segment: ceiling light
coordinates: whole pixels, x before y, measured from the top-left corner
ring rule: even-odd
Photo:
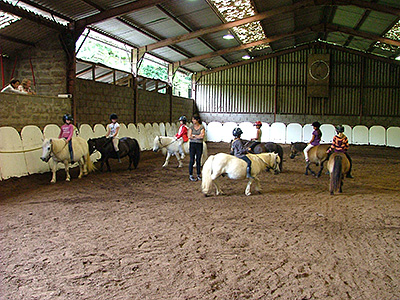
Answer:
[[[244,55],[243,57],[242,55],[242,59],[247,60],[251,59],[252,58],[248,55]]]
[[[223,36],[224,39],[229,40],[234,39],[234,36],[230,34],[227,34]]]

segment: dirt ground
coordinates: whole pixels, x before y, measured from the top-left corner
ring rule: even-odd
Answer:
[[[284,170],[279,176],[271,173],[261,174],[263,193],[249,196],[244,195],[246,180],[233,181],[223,177],[220,182],[226,196],[204,197],[200,189],[201,183],[188,181],[187,157],[183,169],[177,169],[175,157],[167,168],[161,169],[164,159],[161,153],[144,151],[137,170],[127,171],[127,157],[122,164],[112,161],[112,173],[93,173],[81,180],[77,179],[77,169],[71,170],[72,181],[66,183],[63,169],[57,173],[58,183],[50,184],[50,173],[0,181],[0,299],[97,299],[101,300],[162,299],[400,299],[400,149],[368,146],[352,146],[350,151],[354,164],[354,179],[345,179],[343,194],[330,196],[328,189],[329,177],[324,171],[320,179],[305,175],[303,158],[288,159],[288,145],[283,145],[285,153]],[[208,143],[209,153],[228,152],[228,143]]]

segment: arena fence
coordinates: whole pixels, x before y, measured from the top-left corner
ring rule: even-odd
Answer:
[[[20,133],[14,127],[0,127],[0,179],[3,180],[12,177],[19,177],[31,174],[48,172],[50,169],[48,164],[41,161],[43,138],[57,138],[61,128],[53,123],[44,127],[42,132],[38,126],[31,125],[23,127]],[[373,126],[369,128],[362,125],[351,127],[344,124],[346,134],[351,144],[360,145],[370,145],[396,147],[400,147],[400,127],[393,127],[385,128],[381,126]],[[143,123],[121,125],[119,137],[127,136],[137,139],[142,151],[152,149],[155,136],[160,135],[173,136],[177,132],[179,123]],[[262,130],[262,142],[270,141],[283,144],[301,141],[306,142],[310,140],[313,127],[309,124],[303,125],[296,123],[285,124],[277,122],[272,124],[263,123]],[[221,123],[217,122],[212,122],[205,124],[206,130],[206,140],[214,142],[230,142],[232,138],[232,132],[234,128],[239,126],[243,131],[242,139],[249,139],[255,136],[255,128],[251,122],[236,123],[232,122]],[[87,124],[82,124],[74,133],[86,139],[104,136],[107,129],[101,124],[96,124],[93,128]],[[331,143],[336,130],[333,124],[323,124],[321,127],[323,143]],[[99,152],[93,154],[91,158],[94,162],[99,159]],[[64,167],[60,163],[59,168]]]

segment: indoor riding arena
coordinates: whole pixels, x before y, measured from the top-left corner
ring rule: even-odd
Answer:
[[[280,299],[284,300],[327,299],[400,299],[400,6],[397,0],[286,1],[278,0],[194,0],[190,1],[164,0],[30,0],[10,1],[0,0],[0,262],[0,300],[99,300]],[[230,147],[240,139],[258,141],[268,156],[243,146],[252,168]],[[203,170],[200,180],[190,181],[189,172],[197,139],[204,142],[202,166],[194,166],[194,171]],[[222,175],[213,181],[222,191],[203,189],[220,166]],[[175,143],[181,144],[180,134],[190,139],[183,149],[191,148],[182,159]],[[115,148],[115,138],[104,138],[114,133],[117,128],[119,150]],[[332,190],[333,182],[342,180],[342,188]],[[226,160],[218,159],[217,153],[226,153]],[[110,171],[102,164],[109,157]],[[79,161],[84,162],[81,179]],[[251,182],[249,196],[244,192]]]

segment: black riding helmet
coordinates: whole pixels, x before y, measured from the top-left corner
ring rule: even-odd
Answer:
[[[118,116],[114,113],[112,113],[109,118],[111,119],[109,120],[113,120],[113,119],[117,120],[118,118]]]
[[[343,133],[344,131],[344,126],[342,125],[337,125],[336,127],[336,131],[339,133]]]
[[[69,121],[73,122],[73,119],[71,115],[69,114],[65,114],[63,117],[63,121],[65,124],[66,120],[71,120]]]
[[[184,124],[186,124],[187,120],[186,116],[181,116],[179,119],[179,121],[183,121]]]
[[[313,122],[312,125],[313,127],[320,128],[321,124],[317,121],[315,122]]]
[[[243,133],[244,132],[240,129],[242,128],[237,127],[239,128],[235,128],[232,133],[234,137],[240,137]]]

